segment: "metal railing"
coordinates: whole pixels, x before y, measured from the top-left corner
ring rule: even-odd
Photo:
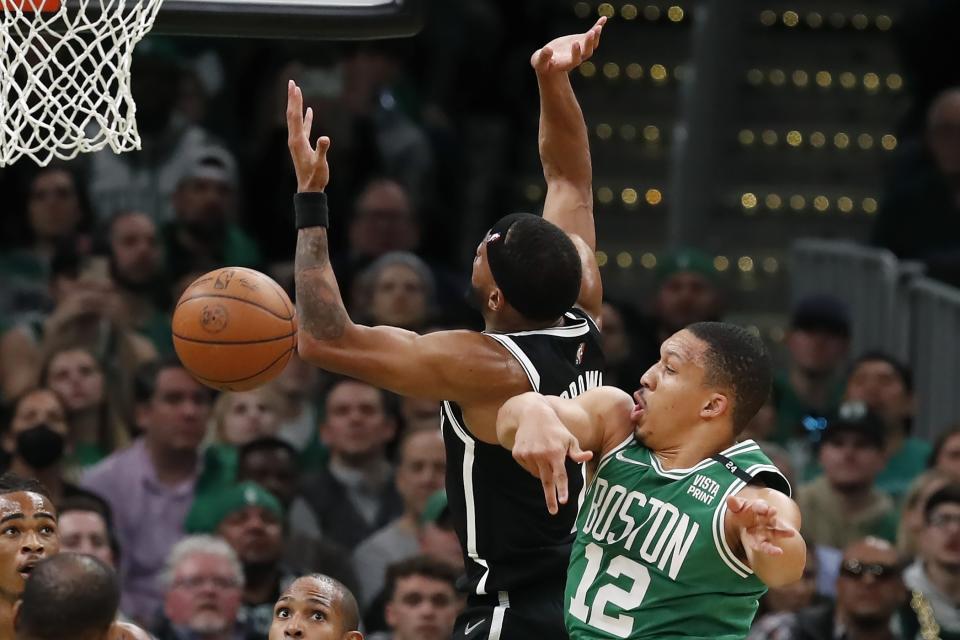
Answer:
[[[869,349],[882,349],[909,363],[914,371],[917,411],[914,423],[914,435],[930,438],[960,420],[960,290],[922,276],[922,268],[916,263],[899,261],[891,252],[843,241],[812,239],[802,239],[795,242],[792,251],[792,279],[794,300],[813,293],[828,293],[843,300],[849,305],[852,327],[851,354],[855,356]]]

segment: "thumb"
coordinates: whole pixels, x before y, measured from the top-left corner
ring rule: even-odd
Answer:
[[[553,50],[550,46],[545,46],[538,52],[537,59],[537,64],[538,68],[543,68],[547,66],[553,57]]]
[[[579,443],[575,437],[568,448],[568,457],[575,462],[580,463],[584,463],[590,461],[593,457],[593,451],[583,451],[579,445]]]
[[[327,152],[331,145],[331,141],[329,137],[325,136],[321,136],[317,141],[316,152],[318,156],[324,156]]]

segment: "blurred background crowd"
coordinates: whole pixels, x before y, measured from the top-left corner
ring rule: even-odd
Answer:
[[[465,299],[475,244],[492,221],[514,210],[537,210],[544,196],[536,153],[537,93],[528,55],[558,33],[586,29],[599,13],[613,17],[595,61],[572,74],[591,131],[601,266],[608,296],[602,327],[608,367],[603,381],[633,392],[667,336],[695,321],[725,319],[749,325],[766,339],[780,368],[769,401],[747,431],[791,478],[810,554],[803,581],[765,596],[753,631],[757,638],[960,638],[960,415],[916,429],[931,363],[862,333],[853,301],[836,295],[829,283],[791,293],[790,242],[798,236],[843,239],[885,250],[949,287],[960,282],[960,78],[954,27],[959,9],[946,2],[775,2],[605,3],[552,0],[438,0],[429,3],[424,33],[410,40],[336,44],[149,37],[137,50],[132,77],[143,150],[117,156],[108,151],[40,169],[25,162],[0,171],[3,206],[0,262],[0,391],[5,409],[0,447],[3,468],[43,481],[58,501],[63,548],[95,554],[121,573],[124,615],[147,626],[159,639],[264,640],[278,593],[297,575],[316,570],[340,579],[359,596],[366,632],[378,640],[446,639],[463,602],[454,585],[464,565],[443,494],[445,463],[438,406],[323,373],[294,358],[278,379],[258,391],[215,394],[192,379],[173,354],[169,316],[182,290],[201,273],[226,265],[260,268],[293,293],[293,178],[283,118],[286,80],[295,78],[316,115],[315,130],[331,137],[331,256],[353,319],[421,331],[482,325]],[[956,335],[939,335],[938,350],[960,361]],[[690,190],[692,175],[710,188]]]

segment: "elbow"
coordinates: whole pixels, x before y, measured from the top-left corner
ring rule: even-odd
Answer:
[[[329,368],[337,358],[342,349],[339,341],[327,340],[320,340],[301,328],[297,334],[297,345],[296,347],[298,356],[307,363],[324,368]]]

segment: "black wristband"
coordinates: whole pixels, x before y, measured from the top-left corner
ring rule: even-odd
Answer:
[[[315,227],[328,228],[328,216],[327,195],[322,192],[301,192],[294,195],[294,206],[296,226],[298,230]]]

